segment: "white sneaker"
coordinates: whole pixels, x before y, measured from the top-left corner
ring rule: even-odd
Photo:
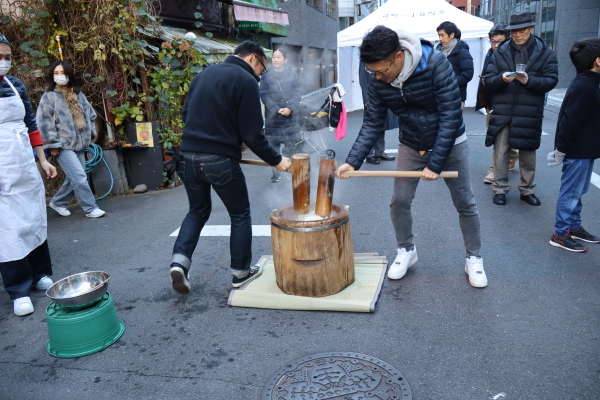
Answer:
[[[15,315],[19,316],[23,316],[28,315],[34,312],[34,310],[30,297],[22,297],[15,300],[14,301],[14,311]]]
[[[469,279],[469,283],[474,287],[479,288],[483,288],[488,285],[488,281],[483,266],[483,262],[481,257],[470,256],[466,260],[465,271],[468,275]]]
[[[66,207],[62,207],[58,206],[51,201],[49,203],[49,207],[53,209],[59,214],[62,216],[70,216],[71,214],[71,213]]]
[[[404,248],[398,249],[397,256],[394,262],[390,267],[388,271],[388,278],[395,280],[400,279],[404,277],[409,267],[413,265],[418,261],[418,257],[416,247],[415,245],[412,250],[408,251]]]
[[[96,208],[91,212],[86,214],[86,217],[93,218],[99,218],[105,215],[106,213],[106,212],[98,208]]]
[[[481,109],[477,110],[478,112],[482,113],[482,114],[487,116],[487,112],[485,108],[479,108]]]
[[[44,276],[34,285],[35,289],[43,291],[45,291],[50,288],[53,284],[53,282],[49,277],[45,276]]]

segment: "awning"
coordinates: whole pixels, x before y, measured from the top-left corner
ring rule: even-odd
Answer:
[[[237,21],[245,21],[271,23],[289,25],[288,13],[284,11],[279,10],[238,0],[233,0],[235,17]]]
[[[242,21],[238,21],[238,28],[240,32],[267,32],[275,35],[282,36],[288,36],[288,26],[283,24],[267,23],[262,22]]]

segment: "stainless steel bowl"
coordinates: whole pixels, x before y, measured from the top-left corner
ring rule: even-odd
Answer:
[[[91,271],[77,274],[67,277],[56,282],[46,291],[46,295],[52,299],[55,303],[66,305],[77,305],[89,302],[99,298],[107,292],[108,284],[110,277],[106,272],[96,271]]]

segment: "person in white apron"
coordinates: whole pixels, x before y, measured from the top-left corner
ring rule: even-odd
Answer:
[[[37,154],[41,166],[49,178],[56,177],[56,169],[47,161],[42,148],[42,141],[38,131],[27,91],[19,79],[6,75],[11,66],[11,52],[9,43],[4,36],[0,33],[0,271],[4,286],[14,304],[14,313],[18,316],[30,315],[34,310],[30,297],[31,289],[46,290],[54,283],[48,276],[52,275],[51,261],[47,241],[47,232],[45,194],[43,183],[34,161],[33,150]]]

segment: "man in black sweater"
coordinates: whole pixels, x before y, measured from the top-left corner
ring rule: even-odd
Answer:
[[[231,254],[232,287],[239,287],[262,274],[261,265],[250,266],[252,254],[251,246],[252,234],[250,207],[246,183],[239,161],[242,157],[241,146],[244,142],[258,157],[281,171],[287,171],[291,165],[290,160],[278,154],[269,144],[262,131],[263,123],[258,82],[265,71],[266,56],[260,45],[251,41],[245,41],[221,64],[209,66],[192,80],[182,116],[184,126],[177,166],[178,173],[184,183],[189,202],[189,210],[183,222],[173,249],[170,271],[173,289],[181,293],[188,293],[190,289],[188,274],[193,253],[198,242],[201,231],[211,213],[211,186],[228,209],[231,221],[230,254]]]

